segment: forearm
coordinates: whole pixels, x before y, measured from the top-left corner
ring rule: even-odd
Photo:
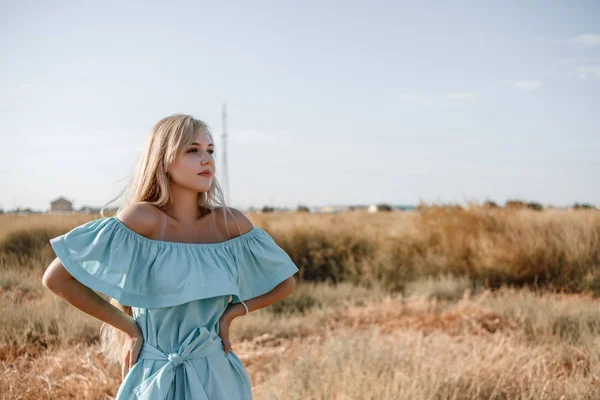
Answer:
[[[111,304],[91,289],[82,284],[74,278],[68,278],[55,283],[45,286],[55,294],[80,310],[124,332],[129,336],[133,337],[137,334],[136,323],[134,319],[116,307]]]
[[[248,308],[248,312],[254,311],[268,306],[290,295],[295,289],[295,281],[293,277],[290,277],[278,285],[269,292],[245,301],[246,305]],[[245,309],[241,303],[237,303],[235,304],[230,304],[228,309],[232,319],[245,315]]]

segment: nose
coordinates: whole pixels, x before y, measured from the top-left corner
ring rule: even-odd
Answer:
[[[204,153],[202,157],[201,158],[201,163],[202,165],[206,165],[210,163],[211,161],[210,155],[207,152],[205,155]]]

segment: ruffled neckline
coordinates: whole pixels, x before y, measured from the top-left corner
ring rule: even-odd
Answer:
[[[209,243],[195,243],[181,242],[167,241],[149,238],[131,229],[115,216],[106,218],[115,222],[117,227],[125,234],[133,237],[137,240],[162,246],[188,247],[201,248],[218,248],[228,246],[256,235],[261,228],[254,226],[247,232],[235,237],[221,242]]]
[[[233,296],[233,301],[246,300],[267,292],[299,270],[288,255],[279,247],[268,233],[261,228],[254,226],[247,232],[222,242],[212,243],[195,243],[173,242],[148,238],[132,230],[115,216],[93,220],[81,225],[62,235],[49,240],[57,256],[72,276],[84,285],[118,300],[123,305],[150,308],[169,307],[195,300],[220,296]]]

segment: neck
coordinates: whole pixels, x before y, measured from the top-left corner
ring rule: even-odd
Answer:
[[[170,189],[171,191],[171,197],[170,202],[166,207],[167,214],[182,224],[190,224],[196,222],[196,220],[203,216],[198,203],[199,193],[176,185],[171,185]]]

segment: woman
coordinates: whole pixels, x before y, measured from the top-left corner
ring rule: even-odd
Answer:
[[[42,279],[44,286],[77,308],[103,321],[101,335],[102,350],[110,361],[120,360],[123,380],[114,399],[162,400],[166,399],[231,400],[252,398],[251,382],[243,364],[231,349],[229,327],[233,319],[269,305],[290,295],[295,289],[294,275],[298,269],[287,253],[280,248],[266,231],[253,225],[241,212],[224,204],[222,192],[215,178],[214,146],[211,133],[205,123],[190,116],[176,114],[163,119],[152,128],[129,189],[127,200],[114,217],[103,217],[86,223],[50,240],[57,257],[48,267]],[[94,292],[108,294],[110,302]]]

